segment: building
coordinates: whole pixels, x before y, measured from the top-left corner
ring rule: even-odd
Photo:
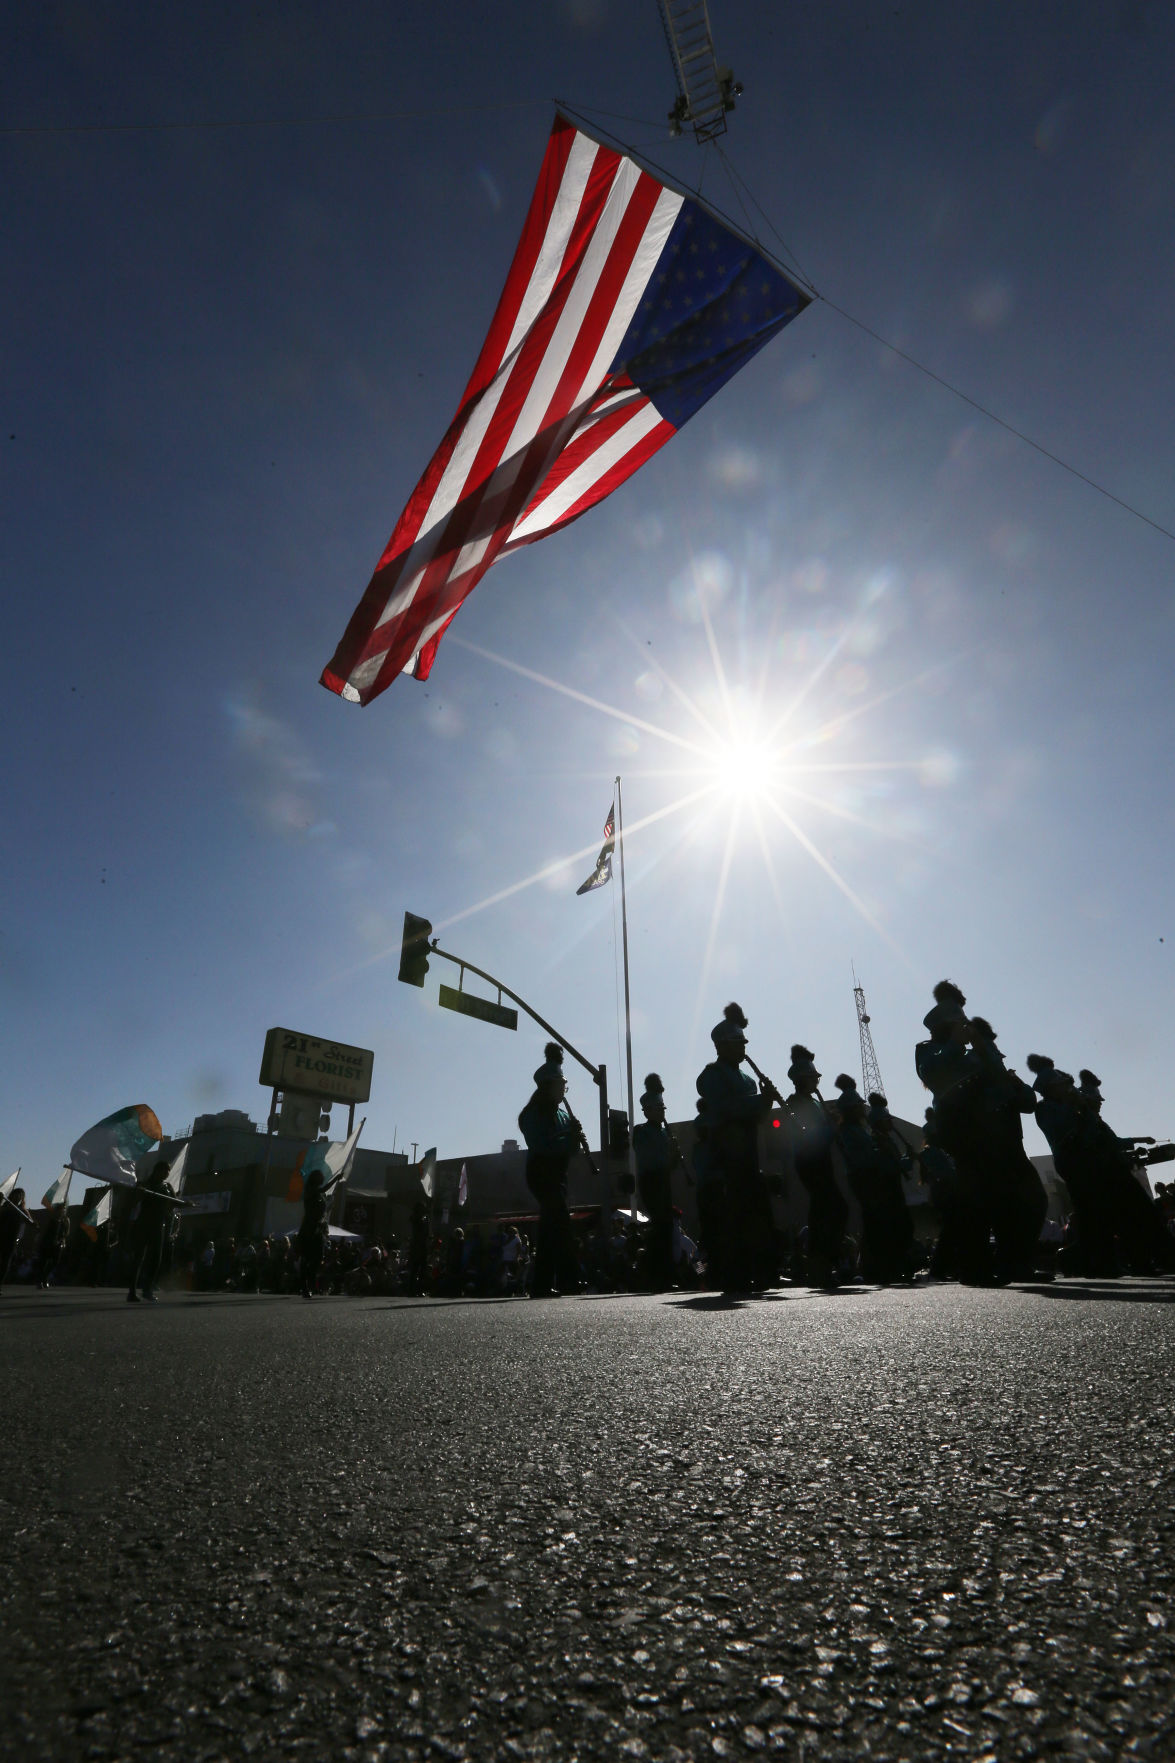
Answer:
[[[189,1134],[165,1139],[157,1150],[143,1159],[138,1171],[141,1180],[160,1155],[173,1161],[187,1145],[184,1192],[190,1206],[180,1214],[180,1247],[231,1237],[241,1240],[296,1231],[302,1218],[302,1203],[287,1196],[312,1140],[265,1133],[248,1115],[237,1109],[197,1117]],[[350,1204],[401,1199],[406,1214],[419,1180],[410,1176],[406,1154],[367,1149],[360,1145],[355,1149],[349,1183],[336,1197],[330,1220],[343,1224],[343,1214]]]
[[[312,1140],[266,1133],[242,1110],[229,1109],[197,1117],[189,1134],[164,1140],[159,1150],[142,1161],[141,1177],[161,1154],[173,1159],[188,1145],[184,1192],[192,1206],[180,1216],[180,1250],[230,1237],[240,1240],[294,1232],[302,1219],[301,1201],[289,1199],[290,1185]],[[508,1220],[520,1222],[536,1218],[536,1203],[525,1181],[526,1152],[515,1139],[506,1139],[498,1151],[437,1160],[430,1211],[434,1229],[458,1221],[457,1194],[462,1168],[467,1178],[467,1203],[458,1216],[465,1226]],[[421,1165],[410,1164],[406,1155],[360,1146],[354,1154],[349,1180],[336,1196],[330,1221],[370,1240],[408,1242],[413,1208],[423,1196]],[[780,1228],[797,1234],[806,1220],[807,1196],[791,1169],[788,1136],[777,1113],[764,1125],[761,1142],[762,1167],[777,1189],[772,1208]],[[584,1215],[609,1207],[626,1210],[633,1204],[623,1187],[625,1161],[596,1153],[590,1165],[583,1156],[573,1158],[567,1176],[571,1209]],[[697,1232],[697,1207],[692,1175],[694,1122],[690,1119],[671,1126],[684,1158],[673,1177],[673,1197],[688,1233]],[[908,1203],[921,1210],[927,1202],[926,1190],[913,1178],[907,1185]],[[920,1129],[897,1120],[898,1130],[911,1146],[920,1142]],[[856,1201],[849,1195],[851,1234],[859,1229]]]

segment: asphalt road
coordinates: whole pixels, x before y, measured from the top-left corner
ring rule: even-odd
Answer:
[[[985,1291],[946,1287],[823,1296],[798,1289],[739,1306],[683,1297],[474,1302],[178,1296],[131,1308],[115,1293],[11,1293],[0,1299],[0,1454],[7,1548],[0,1588],[0,1752],[42,1758],[715,1758],[771,1753],[803,1759],[1175,1757],[1175,1281]]]

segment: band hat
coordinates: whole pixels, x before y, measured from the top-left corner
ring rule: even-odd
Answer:
[[[553,1041],[546,1043],[544,1050],[544,1064],[535,1071],[533,1080],[536,1086],[559,1079],[563,1079],[565,1075],[563,1071],[563,1048],[559,1043]]]
[[[746,1045],[748,1020],[740,1005],[733,1002],[725,1007],[722,1020],[711,1031],[711,1039],[715,1046],[737,1042]]]
[[[819,1077],[812,1052],[802,1044],[796,1043],[791,1047],[791,1063],[788,1069],[788,1077],[793,1083],[797,1082],[800,1076],[812,1076]]]
[[[946,1000],[933,1006],[923,1019],[923,1023],[933,1038],[952,1025],[967,1020],[964,1009],[952,1001]]]
[[[846,1074],[841,1074],[835,1080],[835,1086],[840,1093],[837,1104],[842,1113],[861,1114],[865,1112],[865,1102],[858,1090],[854,1079]]]
[[[1032,1088],[1042,1095],[1046,1086],[1056,1070],[1054,1061],[1047,1056],[1031,1053],[1026,1056],[1026,1066],[1034,1074]]]
[[[641,1108],[647,1113],[653,1108],[665,1109],[663,1080],[655,1071],[647,1075],[645,1079],[645,1088],[639,1099]]]

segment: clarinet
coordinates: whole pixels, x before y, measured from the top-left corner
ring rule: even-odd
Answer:
[[[763,1091],[782,1108],[786,1108],[786,1101],[778,1087],[772,1082],[748,1054],[744,1054],[744,1061],[748,1064],[758,1080]]]
[[[592,1155],[584,1128],[572,1110],[565,1096],[562,1104],[571,1124],[578,1132],[582,1149],[589,1167],[593,1175],[599,1176],[599,1169]]]

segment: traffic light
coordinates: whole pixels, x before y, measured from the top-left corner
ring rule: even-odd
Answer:
[[[613,1158],[626,1157],[629,1149],[629,1123],[626,1111],[621,1109],[610,1109],[608,1116],[608,1151]]]
[[[429,940],[432,930],[431,923],[425,919],[405,911],[402,941],[402,950],[398,976],[401,982],[423,987],[429,964]]]

